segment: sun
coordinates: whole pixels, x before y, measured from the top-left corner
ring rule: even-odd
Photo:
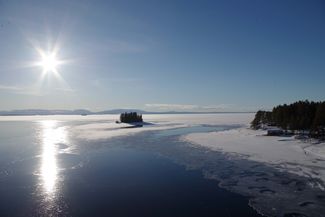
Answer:
[[[41,53],[41,62],[40,60],[39,65],[43,68],[43,72],[47,73],[50,72],[57,72],[57,68],[60,63],[60,61],[59,61],[54,53]]]
[[[27,61],[25,66],[35,68],[35,70],[32,70],[39,74],[37,82],[35,83],[35,87],[41,89],[46,87],[51,88],[55,85],[60,85],[60,89],[71,89],[69,85],[61,74],[64,73],[64,66],[71,63],[74,60],[70,59],[67,59],[60,55],[61,53],[60,44],[58,39],[55,44],[50,43],[50,40],[47,44],[47,47],[42,47],[40,42],[31,39],[31,47],[34,48],[34,53],[33,55],[35,59],[27,63]]]

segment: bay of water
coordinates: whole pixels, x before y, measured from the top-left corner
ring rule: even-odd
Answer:
[[[136,135],[135,143],[133,148],[131,139],[128,146],[122,146],[123,140],[118,139],[96,142],[85,142],[75,139],[69,132],[69,127],[78,123],[65,121],[45,120],[41,121],[0,121],[0,216],[114,216],[228,216],[259,216],[248,204],[248,198],[236,194],[218,187],[218,183],[214,180],[205,179],[200,170],[190,170],[183,165],[157,152],[152,148],[147,149],[140,143],[146,143],[146,136],[142,134]],[[223,127],[198,128],[161,131],[154,134],[153,139],[158,140],[162,147],[168,147],[169,140],[164,138],[194,131],[206,131],[223,130]]]

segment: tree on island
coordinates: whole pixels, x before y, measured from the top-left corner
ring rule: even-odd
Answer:
[[[274,107],[271,111],[261,111],[261,110],[257,112],[254,119],[251,123],[251,127],[254,129],[258,129],[266,125],[279,127],[286,131],[289,130],[293,132],[297,131],[302,132],[308,131],[311,136],[315,137],[324,138],[325,134],[325,102],[310,102],[307,100],[305,101],[300,101],[293,103],[289,105],[285,104]]]
[[[120,115],[120,122],[125,123],[141,122],[143,122],[142,115],[140,114],[135,113],[137,112],[125,112]]]

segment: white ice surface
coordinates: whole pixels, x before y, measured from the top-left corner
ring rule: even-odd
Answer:
[[[165,124],[157,125],[145,125],[142,127],[130,128],[128,128],[133,126],[129,124],[104,123],[99,123],[97,124],[89,124],[77,126],[72,128],[71,131],[76,137],[80,139],[93,140],[101,140],[115,137],[120,136],[124,136],[133,134],[147,131],[162,130],[175,128],[182,127],[186,127],[186,125],[180,124],[169,125]]]
[[[325,182],[325,143],[314,144],[310,141],[303,141],[297,140],[291,137],[265,136],[266,131],[260,130],[256,131],[248,128],[249,121],[246,126],[236,129],[221,132],[201,133],[194,133],[182,136],[181,139],[193,143],[191,144],[202,146],[210,149],[215,150],[260,162],[266,163],[280,170],[284,170],[289,172],[308,177],[318,178]],[[324,184],[320,183],[319,187],[324,188]]]
[[[218,114],[147,114],[143,115],[144,119],[146,122],[162,124],[167,123],[195,124],[245,124],[249,122],[255,115],[251,113],[220,113]],[[114,122],[119,119],[119,115],[90,115],[86,116],[76,115],[39,115],[41,116],[36,115],[34,116],[0,116],[0,121],[39,121],[46,120],[69,121],[101,121]]]
[[[0,116],[0,121],[32,121],[36,122],[46,120],[54,120],[60,122],[68,122],[72,121],[81,123],[70,127],[69,128],[69,132],[74,136],[81,139],[94,140],[106,139],[118,136],[122,136],[147,131],[160,130],[191,126],[191,125],[204,124],[218,124],[222,125],[235,124],[243,124],[248,122],[253,118],[253,114],[160,114],[152,115],[146,114],[144,116],[144,120],[153,125],[146,125],[140,128],[124,128],[132,125],[124,124],[116,124],[115,121],[119,119],[119,115],[90,115],[86,116],[76,115],[68,115],[30,116]]]
[[[93,122],[93,120],[98,117],[101,122],[93,123],[85,124],[72,127],[70,130],[77,138],[89,140],[99,140],[106,139],[118,136],[123,136],[137,133],[147,131],[163,130],[183,127],[187,127],[192,125],[203,124],[216,124],[220,125],[231,124],[240,124],[247,123],[252,115],[242,114],[189,114],[184,115],[176,114],[168,114],[164,115],[144,115],[145,120],[148,124],[138,128],[124,128],[132,125],[121,123],[123,124],[116,124],[114,121],[118,119],[118,115],[106,115],[97,117],[93,117],[89,116]]]

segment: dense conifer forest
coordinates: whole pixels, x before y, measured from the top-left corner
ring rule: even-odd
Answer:
[[[261,110],[257,112],[254,119],[251,123],[251,127],[254,129],[258,129],[264,126],[275,126],[294,133],[301,132],[307,132],[313,137],[324,138],[325,134],[325,102],[312,102],[305,100],[307,101],[299,101],[288,105],[286,104],[280,105],[273,108],[272,111],[263,111]]]
[[[139,115],[135,112],[125,112],[120,115],[120,122],[126,123],[139,122],[143,122],[142,115]]]

